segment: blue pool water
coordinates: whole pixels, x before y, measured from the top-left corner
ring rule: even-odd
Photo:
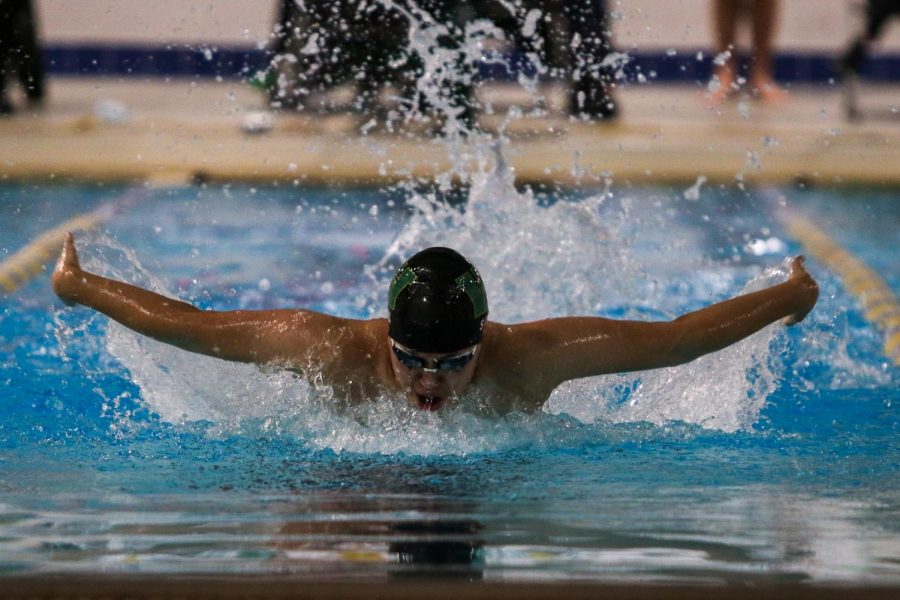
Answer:
[[[835,582],[857,584],[900,582],[900,452],[897,441],[898,370],[882,355],[882,340],[835,275],[811,258],[808,265],[821,284],[820,304],[798,328],[770,327],[734,347],[679,368],[574,382],[556,391],[541,414],[491,417],[456,409],[436,414],[414,413],[393,397],[350,411],[334,409],[327,388],[275,371],[194,356],[136,336],[83,308],[63,309],[42,275],[0,302],[0,575],[51,572],[108,573],[289,573],[321,579],[374,578],[436,573],[488,580],[564,580],[670,582]],[[0,186],[0,259],[48,227],[105,203],[122,203],[121,210],[98,231],[78,235],[84,266],[214,309],[302,306],[357,318],[383,314],[388,273],[412,249],[436,242],[457,247],[479,266],[488,286],[493,318],[504,322],[575,313],[632,318],[667,318],[785,277],[785,258],[802,250],[773,216],[782,196],[878,271],[896,294],[900,288],[900,209],[894,191],[702,189],[699,198],[678,188],[622,188],[536,193],[514,189],[502,174],[486,174],[471,185],[465,210],[442,205],[440,191],[401,188],[389,191],[233,186],[137,190],[123,187],[18,185]]]

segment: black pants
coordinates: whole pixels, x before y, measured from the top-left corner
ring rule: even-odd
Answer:
[[[900,0],[867,0],[866,5],[866,22],[865,29],[850,45],[841,60],[841,70],[845,72],[858,73],[864,60],[868,44],[878,38],[883,30],[885,24],[893,15],[900,15]]]
[[[549,70],[550,78],[566,80],[570,88],[570,113],[593,118],[612,118],[617,111],[609,92],[614,84],[614,68],[603,62],[612,50],[610,23],[605,0],[523,0],[519,14],[512,15],[498,0],[485,0],[476,4],[478,16],[490,19],[498,25],[524,54],[534,53]],[[533,10],[541,11],[532,35],[526,37],[522,31],[526,15]]]
[[[36,31],[36,23],[32,3],[28,0],[0,0],[0,103],[5,100],[6,81],[8,77],[15,76],[22,86],[28,99],[32,101],[40,101],[45,95],[45,78],[41,52]]]
[[[300,6],[294,0],[283,0],[274,37],[272,70],[280,80],[270,87],[270,98],[277,107],[301,107],[310,92],[328,88],[351,79],[356,81],[360,90],[360,108],[364,108],[374,91],[386,83],[397,83],[412,96],[416,95],[414,82],[424,74],[421,57],[407,48],[409,22],[407,17],[372,0],[307,0]],[[611,50],[609,24],[605,0],[525,0],[518,14],[512,14],[497,0],[420,0],[415,4],[447,29],[447,34],[438,40],[438,46],[455,51],[465,42],[463,32],[466,22],[474,18],[492,19],[524,52],[535,52],[544,64],[554,65],[554,75],[564,75],[570,83],[572,113],[604,118],[616,113],[609,91],[613,81],[613,69],[602,63]],[[461,61],[452,66],[457,76],[446,78],[442,95],[452,107],[460,109],[462,120],[472,121],[473,67]],[[521,31],[524,17],[531,9],[540,9],[544,18],[538,19],[535,36],[523,36]],[[424,99],[412,97],[409,102],[422,103]]]

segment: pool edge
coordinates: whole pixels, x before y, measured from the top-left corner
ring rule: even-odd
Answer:
[[[730,600],[770,599],[776,597],[824,600],[854,598],[877,600],[900,598],[900,585],[801,585],[797,584],[727,585],[678,585],[566,582],[533,582],[529,583],[473,582],[443,579],[415,579],[403,581],[364,581],[342,582],[319,581],[290,576],[213,576],[45,575],[24,576],[0,578],[0,598],[130,598],[276,598],[301,597],[322,599],[425,598],[432,600],[457,600],[461,597],[474,600],[492,598],[514,598],[521,600],[544,598],[565,598],[571,600],[606,597],[634,600],[667,598],[690,599],[726,598]]]

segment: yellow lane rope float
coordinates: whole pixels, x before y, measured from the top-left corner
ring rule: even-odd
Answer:
[[[0,263],[0,286],[6,294],[10,294],[36,276],[44,272],[48,263],[60,252],[66,232],[95,228],[104,218],[98,210],[94,212],[77,216],[68,220],[56,227],[44,232],[6,260]]]
[[[841,278],[845,286],[860,302],[866,319],[884,333],[884,351],[894,364],[900,366],[900,303],[892,291],[876,272],[843,248],[808,219],[794,210],[785,209],[779,212],[779,217],[788,232],[794,237],[799,240],[813,257],[827,266]]]

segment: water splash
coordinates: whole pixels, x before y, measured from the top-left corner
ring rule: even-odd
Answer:
[[[292,436],[315,449],[388,454],[472,454],[541,444],[559,448],[590,439],[616,438],[640,422],[668,427],[673,422],[724,432],[752,430],[791,358],[784,355],[785,336],[779,326],[770,327],[732,347],[677,368],[569,382],[553,393],[543,413],[496,418],[466,406],[432,415],[409,409],[400,398],[381,397],[366,405],[348,409],[335,403],[331,390],[313,377],[309,382],[289,374],[190,354],[145,338],[112,323],[98,351],[119,361],[140,391],[141,402],[164,422],[178,424],[206,423],[207,435]],[[495,145],[483,170],[473,173],[467,203],[457,207],[442,202],[432,193],[410,192],[409,201],[417,209],[372,271],[376,291],[367,302],[383,315],[385,289],[394,264],[428,243],[456,246],[479,266],[488,286],[494,320],[513,322],[566,314],[591,314],[615,317],[665,319],[707,303],[706,299],[734,295],[749,269],[733,269],[722,263],[701,259],[688,219],[678,219],[677,214],[698,208],[675,191],[637,199],[602,188],[577,199],[543,200],[532,191],[516,189],[512,172]],[[79,239],[85,268],[177,297],[138,260],[134,252],[106,235]],[[742,291],[749,291],[784,279],[785,267],[756,276]],[[840,358],[836,342],[813,330],[817,349]]]
[[[383,296],[392,270],[400,261],[421,248],[438,245],[454,247],[476,264],[484,278],[491,304],[491,319],[501,321],[519,321],[574,314],[595,314],[612,304],[636,295],[637,264],[630,254],[629,211],[625,210],[599,211],[609,195],[604,189],[580,202],[559,201],[547,207],[540,204],[531,190],[520,191],[515,188],[513,172],[506,163],[497,143],[493,162],[481,161],[482,169],[472,174],[467,203],[462,208],[443,203],[432,193],[412,193],[409,202],[416,212],[380,261],[379,280]]]
[[[369,453],[472,454],[541,443],[560,447],[581,440],[621,434],[616,424],[650,423],[661,425],[674,421],[721,431],[751,430],[781,370],[771,346],[778,334],[770,327],[738,345],[685,366],[627,376],[612,376],[572,382],[555,391],[542,414],[514,414],[499,419],[464,406],[434,415],[409,409],[401,398],[381,397],[368,405],[347,409],[334,401],[331,390],[313,377],[307,381],[288,374],[186,353],[138,335],[117,324],[109,324],[104,349],[126,368],[147,407],[163,421],[176,424],[208,423],[208,435],[295,436],[313,448]],[[409,202],[416,210],[372,272],[377,293],[370,300],[383,315],[385,290],[394,265],[422,246],[440,244],[458,248],[479,266],[485,279],[495,320],[515,322],[559,315],[586,314],[640,318],[668,318],[710,293],[722,294],[734,289],[736,274],[717,264],[708,265],[680,258],[681,252],[659,254],[680,234],[669,212],[599,189],[580,200],[541,201],[532,190],[518,190],[498,143],[484,151],[481,169],[472,173],[467,202],[457,207],[440,201],[434,193],[410,192]],[[91,271],[138,284],[165,295],[176,296],[140,262],[133,251],[105,235],[85,239],[84,265]],[[681,290],[655,284],[655,279],[693,271],[693,284]],[[786,272],[772,271],[754,281],[750,287],[770,284]],[[683,200],[675,193],[661,196],[657,202],[676,208]],[[664,226],[668,226],[659,248],[643,248]]]
[[[751,430],[766,404],[769,394],[778,387],[783,367],[776,344],[784,340],[776,334],[778,325],[773,325],[726,349],[701,357],[686,365],[649,371],[635,375],[616,375],[571,382],[558,389],[548,402],[547,409],[552,412],[565,412],[584,421],[606,420],[617,423],[646,421],[660,426],[672,421],[680,421],[726,432]],[[741,293],[746,293],[778,282],[784,278],[784,271],[773,269],[750,282]]]
[[[475,21],[457,33],[418,7],[399,7],[386,0],[384,6],[397,8],[409,21],[409,49],[424,66],[415,86],[420,101],[408,107],[407,119],[423,118],[425,108],[441,113],[444,124],[444,141],[452,165],[429,193],[407,184],[408,203],[414,213],[380,260],[368,271],[375,291],[366,301],[374,314],[385,314],[386,287],[395,267],[411,253],[430,245],[454,246],[477,265],[485,280],[494,321],[516,322],[566,315],[600,315],[620,318],[667,319],[696,306],[698,299],[735,290],[735,273],[719,264],[705,264],[695,249],[691,231],[678,231],[675,218],[686,210],[678,194],[663,195],[648,206],[605,187],[576,200],[542,201],[531,189],[517,190],[514,171],[505,161],[505,137],[472,130],[467,112],[475,107],[459,103],[458,91],[468,89],[485,40],[503,37],[489,22]],[[727,432],[752,429],[782,370],[774,343],[781,339],[771,327],[728,349],[677,368],[569,382],[554,393],[541,414],[494,418],[462,406],[433,415],[410,409],[401,398],[382,397],[362,407],[343,407],[313,373],[307,381],[291,375],[199,356],[184,360],[184,352],[142,337],[112,323],[106,337],[107,350],[127,369],[148,408],[168,423],[210,422],[209,435],[293,435],[315,448],[372,453],[465,454],[533,444],[536,439],[551,445],[572,443],[573,437],[605,435],[617,431],[615,424],[645,422],[660,425],[674,421]],[[95,259],[85,262],[88,268],[171,296],[165,285],[140,264],[133,252],[108,238],[94,238]],[[462,205],[445,203],[441,197],[458,183],[467,191]],[[747,289],[772,283],[786,273],[775,270],[754,279]],[[628,56],[613,54],[607,58],[621,72]],[[702,181],[684,195],[696,207]],[[690,281],[666,283],[680,273],[690,274]],[[534,25],[526,18],[523,27]]]
[[[683,312],[662,287],[649,290],[647,268],[634,254],[632,246],[656,221],[647,222],[626,203],[614,203],[607,189],[578,202],[560,201],[548,207],[539,205],[531,191],[516,191],[511,171],[500,158],[493,169],[476,175],[464,209],[447,206],[427,196],[414,196],[410,202],[419,210],[389,250],[382,264],[393,265],[422,247],[440,244],[458,249],[479,267],[487,285],[493,320],[516,322],[563,315],[609,315],[641,318],[640,305],[634,303],[639,297],[661,309],[655,316],[667,317]],[[565,384],[552,396],[545,409],[552,413],[567,413],[586,423],[598,421],[625,422],[645,421],[660,425],[668,421],[682,421],[724,431],[749,430],[755,423],[769,393],[779,384],[779,369],[771,346],[776,337],[776,327],[770,327],[733,347],[702,358],[688,365],[626,376],[608,376]],[[752,281],[741,292],[748,292],[782,280],[787,271],[775,268]],[[391,269],[385,267],[382,285],[386,285]],[[616,206],[603,211],[605,202]],[[713,272],[710,276],[713,280],[723,277]],[[678,205],[674,195],[668,204]]]

